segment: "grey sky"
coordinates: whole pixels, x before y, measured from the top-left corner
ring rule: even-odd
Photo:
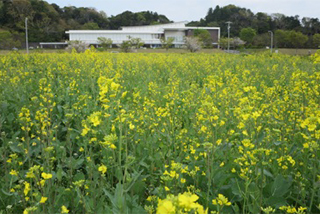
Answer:
[[[134,12],[145,11],[147,10],[166,15],[170,20],[177,21],[196,21],[205,16],[210,7],[215,7],[216,5],[223,6],[230,4],[251,9],[254,13],[259,12],[265,12],[269,14],[274,13],[282,13],[288,16],[300,15],[300,18],[305,17],[320,18],[320,0],[241,0],[232,0],[234,1],[226,0],[92,0],[88,1],[70,0],[46,0],[50,3],[55,3],[61,7],[65,6],[88,7],[93,7],[100,11],[106,12],[108,16],[115,15],[127,10]]]

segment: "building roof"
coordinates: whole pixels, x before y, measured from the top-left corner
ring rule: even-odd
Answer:
[[[144,33],[151,34],[157,34],[162,33],[164,32],[154,31],[131,31],[113,30],[70,30],[65,32],[68,34],[73,33],[94,34],[101,34],[99,33],[108,34],[116,34],[114,33],[123,34],[146,34]]]
[[[179,25],[184,26],[189,22],[187,21],[182,21],[178,22],[175,22],[163,24],[149,25],[132,26],[122,26],[121,29],[124,28],[142,28],[157,27],[162,28],[166,26]]]
[[[68,34],[78,33],[85,34],[160,34],[164,33],[165,30],[176,30],[180,31],[194,29],[218,30],[220,30],[220,27],[190,27],[185,25],[189,22],[185,21],[180,21],[182,22],[178,22],[163,24],[154,25],[136,26],[127,26],[121,27],[121,30],[70,30],[65,32]]]

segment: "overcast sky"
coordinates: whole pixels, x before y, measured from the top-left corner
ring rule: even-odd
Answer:
[[[226,0],[92,0],[88,1],[70,0],[46,0],[50,3],[55,3],[61,7],[65,6],[88,7],[93,7],[100,11],[104,11],[109,16],[119,14],[127,10],[134,12],[145,11],[147,10],[155,12],[165,15],[171,20],[176,21],[196,21],[205,16],[210,7],[215,8],[216,5],[223,6],[230,4],[233,4],[240,7],[244,7],[251,10],[255,13],[260,12],[264,12],[269,14],[274,13],[282,13],[288,16],[300,15],[300,18],[305,17],[320,18],[320,0],[232,0],[234,1]]]

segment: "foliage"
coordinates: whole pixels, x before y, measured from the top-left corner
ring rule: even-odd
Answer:
[[[69,41],[68,43],[68,47],[65,49],[71,51],[76,51],[74,52],[80,53],[85,52],[89,47],[88,48],[88,44],[85,43],[85,42],[77,40],[73,40],[75,41]]]
[[[253,13],[250,9],[238,7],[234,5],[230,4],[223,7],[217,6],[213,9],[214,8],[209,8],[206,16],[198,21],[194,21],[187,24],[190,26],[208,26],[221,27],[221,37],[227,37],[227,26],[226,22],[231,20],[231,37],[239,37],[239,35],[241,39],[240,33],[243,28],[251,28],[255,30],[258,35],[262,35],[270,31],[282,30],[285,31],[290,31],[292,30],[301,32],[306,35],[310,36],[315,34],[320,33],[320,22],[318,18],[313,18],[303,17],[300,22],[299,16],[286,16],[286,15],[277,13],[269,15],[265,13],[257,12],[259,13]],[[304,47],[313,47],[313,43],[305,43]],[[261,40],[262,36],[257,38]]]
[[[200,213],[281,213],[292,212],[318,213],[320,200],[319,185],[320,125],[319,98],[320,52],[309,58],[276,54],[251,55],[209,54],[126,54],[99,53],[88,50],[84,53],[38,54],[13,54],[1,56],[0,71],[0,190],[0,213],[157,213],[171,212]]]
[[[140,38],[128,37],[129,40],[125,40],[119,45],[121,46],[119,46],[122,51],[122,52],[129,53],[127,52],[131,52],[135,49],[138,49],[144,45],[144,43],[142,42]]]
[[[26,0],[12,1],[7,0],[3,1],[0,1],[0,28],[8,29],[12,32],[14,31],[21,34],[20,41],[22,44],[23,40],[25,18],[28,17],[29,33],[29,42],[45,42],[64,41],[69,37],[64,32],[68,30],[79,30],[83,29],[88,30],[111,29],[119,29],[119,27],[127,25],[145,25],[163,23],[170,23],[169,19],[163,15],[147,11],[143,12],[133,13],[128,11],[116,16],[108,17],[102,10],[100,12],[93,8],[79,7],[69,6],[61,8],[56,4],[50,4],[46,1],[32,0]]]
[[[201,43],[197,37],[185,37],[185,45],[188,51],[189,50],[191,52],[196,52],[200,50],[201,48]]]
[[[120,47],[121,51],[125,53],[131,52],[132,50],[131,42],[127,40],[126,40],[122,42],[119,47]]]
[[[290,42],[289,33],[288,31],[280,30],[276,30],[275,33],[275,38],[276,46],[280,48],[280,47],[284,47],[285,48],[290,47]]]
[[[232,46],[234,39],[232,38],[228,38],[230,39],[223,37],[221,37],[218,42],[220,47],[223,49],[227,49],[228,47],[228,40],[229,42],[230,47]]]
[[[15,35],[8,31],[0,29],[0,49],[8,49],[17,48],[21,46],[21,45],[20,41],[15,39]]]
[[[253,42],[252,43],[254,47],[265,48],[266,46],[270,46],[271,44],[271,40],[270,33],[266,33],[257,35],[253,38]]]
[[[144,44],[141,39],[142,38],[139,38],[129,37],[129,42],[132,49],[137,49],[141,48]]]
[[[315,34],[313,37],[313,43],[314,47],[319,48],[320,48],[320,34]]]
[[[135,13],[134,13],[130,11],[126,11],[122,13],[115,16],[111,16],[110,19],[110,28],[113,29],[119,29],[119,27],[124,26],[139,26],[143,25],[160,24],[170,23],[170,21],[167,17],[163,15],[159,15],[158,13],[154,12],[146,11]]]
[[[256,31],[252,28],[248,27],[250,28],[245,28],[241,29],[240,34],[240,36],[241,40],[245,41],[247,45],[248,45],[252,44],[253,40],[256,35]]]
[[[202,29],[195,29],[194,32],[194,36],[197,37],[202,44],[202,47],[207,48],[211,48],[212,46],[213,39],[212,38],[208,30]]]
[[[89,23],[85,23],[82,27],[83,30],[99,30],[100,28],[98,24],[93,22],[87,22]]]
[[[303,47],[304,44],[308,41],[308,37],[307,36],[302,34],[301,32],[291,31],[289,33],[290,44],[291,43],[293,47],[297,49]]]
[[[168,51],[169,48],[172,47],[174,40],[174,38],[170,37],[166,39],[165,37],[161,37],[160,40],[162,47],[166,49]]]
[[[111,47],[113,43],[112,39],[104,37],[98,37],[98,42],[103,48],[104,49],[106,50]]]

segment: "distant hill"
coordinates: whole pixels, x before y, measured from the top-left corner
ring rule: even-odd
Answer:
[[[97,10],[93,8],[68,6],[61,8],[57,5],[40,0],[0,0],[0,49],[7,48],[18,47],[25,42],[25,18],[28,17],[29,33],[29,42],[53,42],[64,41],[69,38],[64,32],[71,29],[74,30],[84,29],[88,30],[111,29],[118,29],[122,26],[130,26],[160,24],[172,22],[166,16],[154,12],[146,11],[134,13],[127,11],[115,16],[108,17],[105,12]],[[246,28],[247,32],[252,32],[253,38],[247,38],[246,46],[259,47],[264,47],[269,44],[270,39],[269,30],[275,33],[275,43],[277,47],[294,47],[315,48],[320,46],[320,22],[318,18],[303,17],[295,16],[287,16],[283,14],[268,14],[260,12],[254,13],[249,9],[239,7],[231,4],[223,7],[218,6],[209,9],[202,19],[189,23],[189,26],[197,26],[220,27],[222,37],[227,37],[227,21],[232,21],[230,33],[231,37],[240,37],[241,31]],[[303,40],[303,43],[295,44],[295,40]]]
[[[166,16],[153,12],[147,11],[135,13],[127,11],[115,16],[107,17],[106,13],[102,11],[98,11],[93,8],[79,7],[79,8],[72,6],[60,8],[57,4],[49,4],[48,2],[40,0],[2,0],[0,3],[0,43],[2,38],[8,36],[8,31],[11,35],[10,36],[13,40],[22,42],[24,40],[25,22],[25,18],[28,18],[29,34],[29,42],[46,42],[63,41],[68,38],[64,32],[71,29],[75,30],[80,29],[90,29],[94,30],[103,29],[117,29],[121,26],[144,25],[167,23],[171,22]]]

